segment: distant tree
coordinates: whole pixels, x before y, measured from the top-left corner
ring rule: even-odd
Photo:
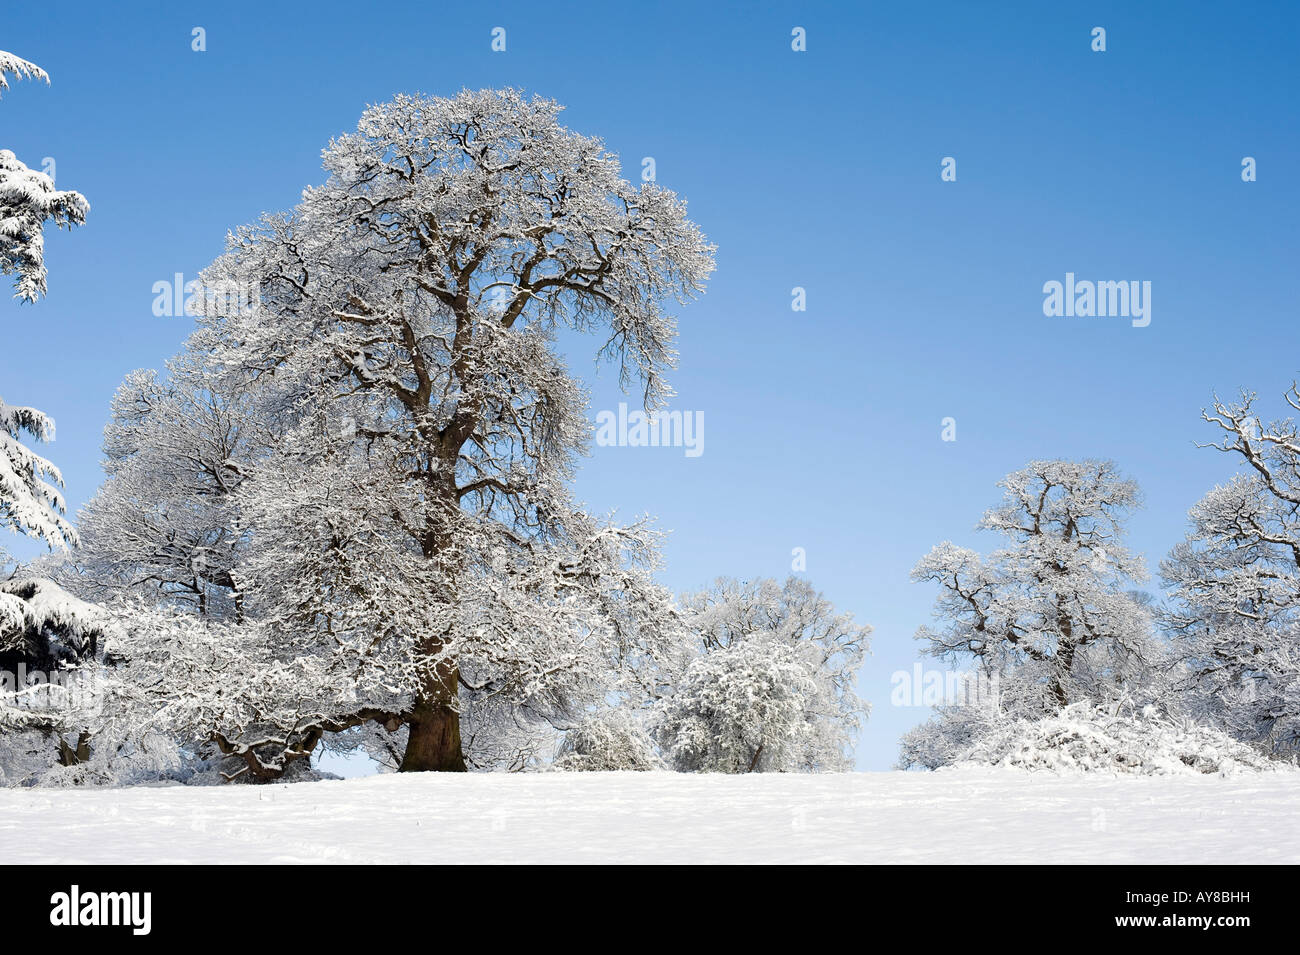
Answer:
[[[721,578],[712,589],[682,598],[682,621],[695,647],[677,662],[677,673],[660,693],[663,698],[654,717],[654,733],[668,761],[678,770],[720,772],[838,770],[850,766],[853,738],[868,709],[855,694],[857,674],[867,648],[871,627],[855,623],[851,614],[841,613],[806,581],[792,576],[783,585],[768,578],[745,583]]]
[[[656,715],[654,734],[668,761],[680,772],[822,771],[844,769],[846,740],[837,731],[834,703],[808,655],[793,645],[761,639],[748,640],[724,651],[704,654],[693,660]]]
[[[922,626],[916,635],[931,656],[974,667],[959,698],[943,701],[931,718],[902,736],[899,766],[933,769],[967,759],[981,759],[988,740],[1007,738],[1014,727],[1031,726],[1076,705],[1135,712],[1152,703],[1170,707],[1169,658],[1155,628],[1150,597],[1131,588],[1147,578],[1142,560],[1124,547],[1125,523],[1140,501],[1137,484],[1122,477],[1109,461],[1039,460],[1001,480],[1003,501],[985,514],[978,527],[1002,534],[1007,544],[986,557],[947,541],[938,545],[914,567],[913,580],[936,582],[941,589],[934,608],[940,626]]]
[[[1130,592],[1131,585],[1146,578],[1142,562],[1123,546],[1124,522],[1139,502],[1137,484],[1120,476],[1110,461],[1037,460],[998,483],[1005,490],[1002,503],[985,514],[979,527],[1000,533],[1009,543],[986,558],[947,541],[937,546],[913,569],[913,580],[936,582],[941,588],[934,612],[942,627],[921,627],[916,634],[932,655],[946,659],[975,661],[988,676],[1021,683],[1021,705],[1047,715],[1083,698],[1098,701],[1119,694],[1138,692],[1159,666],[1159,651],[1146,601]]]
[[[602,707],[589,714],[566,732],[554,763],[557,769],[569,771],[649,771],[664,768],[641,715],[630,708]]]
[[[1210,491],[1189,513],[1190,530],[1160,567],[1171,597],[1161,616],[1186,662],[1189,705],[1197,717],[1223,727],[1237,737],[1285,755],[1300,750],[1300,428],[1291,417],[1262,424],[1254,410],[1257,395],[1244,391],[1235,402],[1215,401],[1201,416],[1221,433],[1218,442],[1208,445],[1245,463],[1247,472]],[[1300,394],[1294,383],[1283,399],[1291,409],[1300,409]]]

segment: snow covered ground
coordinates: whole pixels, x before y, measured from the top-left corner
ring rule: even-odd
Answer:
[[[388,776],[274,786],[173,787],[78,791],[0,789],[0,860],[6,863],[235,862],[253,863],[682,862],[938,862],[1300,863],[1300,774],[1284,773],[1230,777],[1063,777],[1010,770],[962,770],[933,773],[705,776],[666,773]]]

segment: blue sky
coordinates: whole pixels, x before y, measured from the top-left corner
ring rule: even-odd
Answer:
[[[560,100],[571,128],[603,137],[634,179],[646,155],[718,248],[718,269],[705,298],[682,311],[676,408],[703,412],[705,454],[690,459],[674,448],[597,447],[578,480],[578,494],[597,510],[656,514],[671,531],[664,581],[677,589],[700,587],[716,576],[785,576],[794,546],[807,550],[807,575],[838,605],[877,627],[860,691],[876,705],[858,746],[861,769],[888,769],[901,732],[926,714],[889,706],[889,675],[918,659],[913,630],[928,620],[933,591],[908,582],[909,567],[939,539],[990,548],[973,527],[1001,476],[1037,456],[1112,457],[1143,486],[1148,506],[1133,520],[1131,543],[1154,564],[1183,533],[1186,509],[1234,467],[1226,457],[1193,446],[1212,437],[1197,415],[1212,393],[1250,386],[1273,400],[1294,377],[1300,138],[1296,127],[1298,6],[1272,3],[805,4],[392,3],[368,10],[354,3],[62,3],[6,9],[0,47],[43,65],[54,84],[15,83],[0,101],[0,144],[34,167],[53,157],[60,186],[81,190],[93,204],[86,228],[48,237],[51,294],[35,307],[0,301],[0,396],[53,414],[59,439],[47,452],[63,468],[74,510],[101,481],[99,443],[111,392],[130,369],[159,366],[185,339],[189,320],[152,315],[153,283],[195,273],[220,251],[226,229],[295,203],[302,187],[322,180],[318,155],[331,136],[352,128],[365,105],[407,90],[445,96],[463,88],[513,85]],[[1152,282],[1152,324],[1140,329],[1119,318],[1045,318],[1042,285],[1069,272],[1082,278]],[[615,378],[566,341],[593,390],[592,411],[618,406]],[[1241,182],[1242,157],[1257,158],[1258,182]],[[792,27],[807,29],[807,52],[790,50]],[[957,182],[940,181],[940,161],[957,159]],[[1107,29],[1107,52],[1089,49],[1094,26]],[[506,28],[507,52],[491,52],[491,30]],[[807,289],[807,311],[791,311],[792,287]],[[940,440],[943,417],[957,419],[957,441]],[[191,51],[193,27],[206,29],[206,52]]]

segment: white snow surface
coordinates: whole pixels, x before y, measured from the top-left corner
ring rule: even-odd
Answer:
[[[0,789],[0,863],[1300,863],[1300,774],[1292,772],[1194,777],[1062,776],[1011,769],[963,768],[927,773],[696,775],[671,773],[411,774],[266,786],[147,787],[89,790]]]

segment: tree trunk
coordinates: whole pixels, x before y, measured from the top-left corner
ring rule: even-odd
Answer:
[[[406,749],[398,771],[405,772],[434,771],[451,772],[466,772],[467,767],[462,753],[459,714],[454,708],[442,703],[419,703],[407,724],[409,734]]]
[[[59,736],[59,763],[64,766],[71,766],[85,763],[89,761],[91,754],[90,746],[91,734],[87,731],[83,731],[79,734],[75,749],[69,745],[62,735]]]
[[[427,675],[425,686],[407,720],[408,742],[399,768],[399,772],[467,772],[462,750],[459,713],[455,706],[458,699],[460,682],[458,669],[454,662],[442,662]],[[454,517],[460,513],[454,477],[460,446],[465,438],[450,441],[443,439],[441,446],[440,467],[432,481],[431,494],[441,504],[442,518],[431,522],[420,544],[425,558],[441,561],[452,548],[447,527],[454,526]],[[436,635],[427,635],[418,645],[419,652],[427,658],[437,659],[441,648]]]
[[[1073,637],[1073,624],[1065,610],[1058,609],[1058,643],[1054,661],[1055,672],[1051,684],[1051,690],[1061,710],[1071,703],[1068,686],[1077,647]]]

